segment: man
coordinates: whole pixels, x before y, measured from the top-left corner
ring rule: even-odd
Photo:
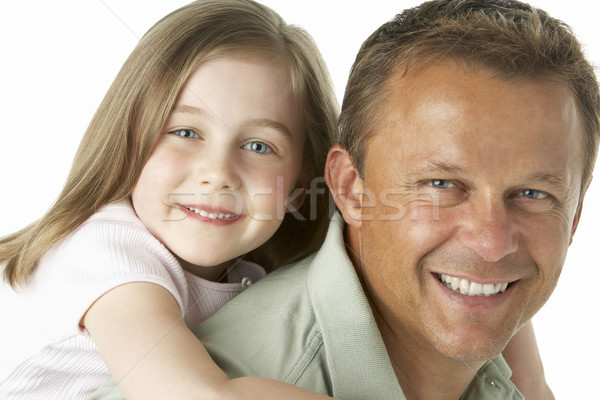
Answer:
[[[215,360],[231,376],[257,375],[276,379],[345,399],[522,399],[510,380],[510,371],[500,354],[514,334],[540,309],[554,289],[580,217],[583,198],[590,181],[598,147],[600,106],[597,80],[576,39],[563,24],[526,5],[509,1],[435,0],[405,12],[377,30],[363,45],[351,72],[340,120],[338,144],[329,153],[325,176],[341,216],[334,217],[325,244],[316,255],[273,273],[227,305],[195,331]]]

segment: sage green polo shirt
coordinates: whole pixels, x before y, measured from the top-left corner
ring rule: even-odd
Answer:
[[[217,363],[232,377],[253,375],[276,379],[341,399],[404,399],[382,339],[354,268],[346,253],[343,240],[343,219],[337,213],[331,223],[325,243],[318,253],[291,266],[282,268],[269,275],[225,305],[219,312],[194,330]],[[498,356],[484,365],[461,398],[465,400],[524,399],[510,380],[511,371],[502,357]]]
[[[331,223],[325,243],[318,253],[291,266],[284,267],[270,274],[228,303],[218,312],[194,330],[218,365],[231,377],[248,376],[259,376],[278,380],[345,400],[357,399],[394,400],[405,399],[394,372],[384,344],[357,276],[344,248],[342,219],[337,213]],[[484,365],[461,398],[465,400],[501,400],[524,399],[509,379],[511,371],[502,357],[498,356]],[[103,387],[94,398],[107,400],[122,399],[115,384],[111,383]]]

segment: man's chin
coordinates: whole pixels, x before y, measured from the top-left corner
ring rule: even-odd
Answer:
[[[462,351],[455,349],[451,352],[447,352],[445,355],[455,360],[469,365],[473,364],[477,364],[481,365],[500,354],[504,348],[498,348],[494,346],[493,350],[491,345],[487,347],[479,348],[469,348]]]
[[[437,346],[440,353],[451,359],[471,365],[480,365],[500,354],[504,349],[512,336],[510,333],[500,334],[497,332],[489,334],[480,333],[476,335],[471,332],[467,334],[455,336],[453,340],[448,340],[438,341]]]

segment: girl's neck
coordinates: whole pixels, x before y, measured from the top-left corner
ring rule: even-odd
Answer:
[[[188,271],[194,275],[206,280],[216,282],[226,281],[227,272],[229,268],[234,260],[230,260],[215,266],[200,266],[192,264],[178,257],[176,257],[180,263],[184,270]]]

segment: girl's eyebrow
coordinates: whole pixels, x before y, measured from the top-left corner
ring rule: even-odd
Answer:
[[[259,127],[270,128],[275,130],[288,137],[292,137],[292,134],[288,128],[284,124],[274,120],[267,118],[258,118],[247,121],[246,125],[253,127]],[[209,116],[215,119],[216,115],[201,108],[187,105],[178,105],[173,108],[172,113],[183,113],[196,115],[201,116]]]
[[[205,116],[213,113],[208,113],[204,110],[200,108],[186,105],[178,105],[173,108],[172,113],[183,113]]]
[[[255,127],[264,127],[273,129],[279,132],[285,136],[292,137],[290,130],[283,124],[279,122],[266,118],[260,118],[254,119],[249,121],[248,125]]]

